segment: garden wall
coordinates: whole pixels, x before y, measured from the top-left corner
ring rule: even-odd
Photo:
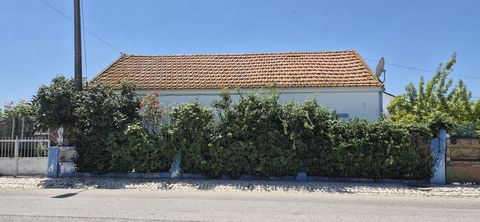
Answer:
[[[449,182],[471,182],[480,183],[480,138],[449,138],[447,141],[447,178]]]

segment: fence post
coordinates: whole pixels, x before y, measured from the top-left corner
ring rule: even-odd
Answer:
[[[19,159],[19,143],[18,136],[15,137],[14,147],[14,151],[15,165],[15,175],[16,177],[19,173],[18,171]]]
[[[431,185],[432,184],[446,184],[446,142],[447,138],[445,129],[441,129],[439,133],[439,138],[437,139],[432,140],[432,153],[434,162],[433,167],[433,176],[430,180]]]
[[[53,146],[55,147],[49,147],[48,150],[48,160],[47,173],[47,177],[52,178],[56,178],[58,177],[59,159],[59,150],[58,146]]]

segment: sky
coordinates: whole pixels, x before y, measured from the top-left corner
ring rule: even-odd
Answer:
[[[464,80],[475,97],[480,97],[480,73],[478,69],[480,62],[480,1],[470,0],[443,1],[437,0],[406,0],[402,1],[386,0],[373,1],[341,0],[334,1],[312,0],[160,0],[83,0],[83,25],[90,31],[85,33],[84,74],[90,80],[123,53],[132,54],[166,55],[173,54],[205,54],[326,51],[333,50],[356,50],[374,70],[380,56],[386,59],[386,91],[396,95],[404,93],[404,86],[410,82],[417,83],[421,76],[430,79],[440,62],[447,62],[454,52],[458,54],[452,77]],[[47,84],[57,75],[73,76],[73,21],[65,17],[73,18],[73,0],[0,0],[0,106],[9,101],[30,100],[41,84]]]

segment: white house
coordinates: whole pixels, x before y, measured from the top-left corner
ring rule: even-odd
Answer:
[[[383,85],[356,51],[330,51],[325,52],[266,53],[254,54],[196,55],[123,55],[101,72],[92,80],[90,84],[103,84],[118,89],[122,81],[127,81],[136,85],[140,96],[149,92],[158,91],[161,103],[172,105],[179,104],[197,99],[202,103],[209,105],[212,101],[218,99],[219,92],[224,88],[232,89],[232,94],[255,92],[270,92],[266,89],[274,84],[279,92],[281,101],[295,100],[301,102],[309,98],[316,97],[319,103],[336,110],[340,118],[364,118],[368,120],[374,120],[381,116],[387,104],[391,99],[391,95],[385,93]]]

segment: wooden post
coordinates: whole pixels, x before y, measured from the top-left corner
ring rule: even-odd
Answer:
[[[75,51],[74,55],[75,75],[75,84],[76,88],[79,92],[83,90],[82,81],[82,62],[81,41],[81,13],[80,0],[74,0],[74,51]]]

